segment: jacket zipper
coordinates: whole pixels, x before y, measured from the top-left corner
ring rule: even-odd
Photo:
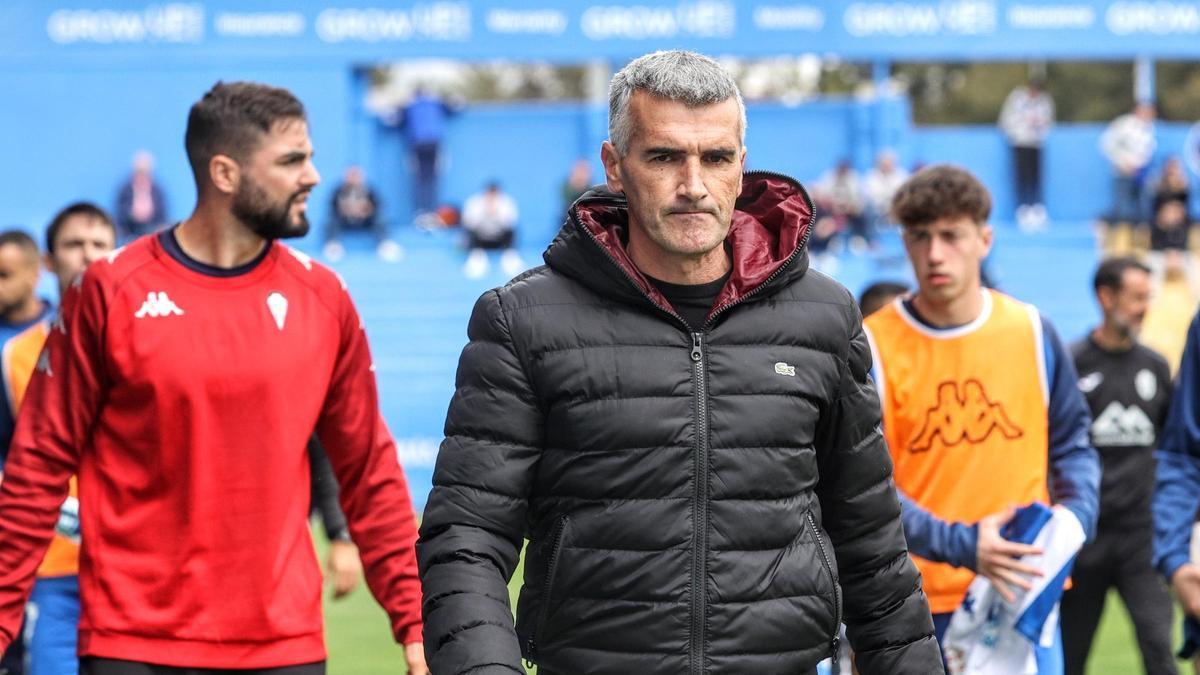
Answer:
[[[703,332],[693,332],[690,357],[692,361],[696,407],[696,440],[694,456],[694,485],[693,504],[694,520],[692,574],[692,638],[690,647],[691,673],[703,673],[703,657],[705,640],[707,558],[708,502],[708,428],[706,368],[703,349]]]
[[[561,516],[556,524],[552,540],[552,547],[547,566],[547,571],[543,586],[538,618],[533,631],[527,641],[527,651],[528,656],[525,660],[526,667],[532,667],[536,664],[532,660],[536,655],[537,641],[543,631],[549,611],[553,582],[557,566],[557,562],[568,518],[567,516]]]
[[[829,557],[811,511],[807,511],[805,515],[812,530],[813,537],[816,542],[825,568],[830,577],[834,591],[835,619],[831,644],[831,656],[833,667],[833,672],[837,672],[839,657],[841,614],[841,597],[839,584]]]

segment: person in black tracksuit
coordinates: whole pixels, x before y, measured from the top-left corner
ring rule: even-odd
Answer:
[[[608,188],[590,191],[576,201],[542,265],[481,296],[471,317],[418,544],[429,669],[438,675],[524,673],[522,660],[538,665],[540,675],[811,673],[818,662],[837,652],[842,621],[862,675],[932,675],[943,672],[928,605],[905,543],[861,318],[849,292],[828,277],[808,269],[806,245],[814,207],[803,187],[787,176],[757,171],[744,174],[744,109],[733,80],[714,60],[675,50],[637,58],[614,77],[610,93],[610,140],[602,146]],[[515,627],[506,586],[517,567],[523,539],[528,539]]]
[[[1096,271],[1094,286],[1104,316],[1103,323],[1071,348],[1081,387],[1092,413],[1091,441],[1102,457],[1101,503],[1097,537],[1079,553],[1072,574],[1073,587],[1065,593],[1060,607],[1066,674],[1082,674],[1109,588],[1117,588],[1132,618],[1146,673],[1150,675],[1169,675],[1177,672],[1170,646],[1172,604],[1165,585],[1152,566],[1152,533],[1151,503],[1155,477],[1154,450],[1170,404],[1171,382],[1167,360],[1136,340],[1148,304],[1151,286],[1149,269],[1129,257],[1105,260]]]

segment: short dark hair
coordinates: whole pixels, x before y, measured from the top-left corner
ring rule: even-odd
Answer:
[[[910,289],[907,284],[896,281],[879,281],[871,284],[863,290],[858,300],[860,311],[864,317],[868,316],[884,306],[891,298],[908,293]]]
[[[7,245],[17,246],[26,256],[30,260],[36,265],[40,254],[35,240],[25,231],[18,229],[10,229],[0,232],[0,248]]]
[[[917,172],[898,189],[893,199],[892,208],[895,216],[904,227],[926,225],[943,218],[969,217],[974,223],[982,225],[989,219],[992,203],[990,194],[980,181],[968,171],[957,166],[943,164],[927,167]]]
[[[68,219],[77,216],[81,216],[100,221],[112,231],[115,239],[116,229],[112,219],[102,208],[91,202],[79,201],[70,204],[59,211],[51,220],[45,231],[45,249],[47,253],[53,254],[56,246],[56,241],[61,228]]]
[[[1124,273],[1132,268],[1148,274],[1152,272],[1149,267],[1132,257],[1123,256],[1105,259],[1097,267],[1093,280],[1093,289],[1098,294],[1101,288],[1108,288],[1114,292],[1118,292],[1122,289]]]
[[[207,178],[207,167],[212,157],[219,154],[226,155],[240,161],[257,146],[261,136],[269,132],[274,124],[285,119],[307,119],[304,105],[288,90],[252,82],[237,82],[227,83],[219,81],[190,108],[185,135],[185,146],[198,188],[203,189]]]

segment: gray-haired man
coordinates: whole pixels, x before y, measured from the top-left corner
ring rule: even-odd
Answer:
[[[705,56],[675,51],[641,56],[615,75],[610,90],[610,140],[602,147],[608,190],[595,190],[577,201],[541,266],[484,295],[475,306],[418,546],[424,594],[425,637],[432,673],[520,673],[522,656],[545,673],[802,673],[837,649],[838,622],[846,622],[861,673],[939,673],[942,669],[925,598],[906,551],[877,402],[868,378],[870,356],[853,299],[838,283],[807,269],[805,246],[813,205],[801,185],[783,175],[743,171],[745,111],[730,75]],[[523,537],[530,539],[515,631],[505,585],[516,567]]]

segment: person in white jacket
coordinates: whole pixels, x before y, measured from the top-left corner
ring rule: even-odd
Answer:
[[[1034,76],[1024,85],[1013,90],[1006,99],[1000,112],[999,125],[1012,149],[1017,205],[1016,213],[1018,224],[1024,229],[1037,229],[1046,224],[1047,213],[1043,203],[1042,179],[1043,145],[1055,121],[1055,108],[1053,100],[1045,90],[1044,78]]]
[[[469,278],[479,278],[487,272],[489,265],[487,250],[502,250],[501,264],[504,271],[511,276],[521,271],[523,263],[514,248],[518,211],[516,203],[511,197],[503,192],[498,182],[493,181],[488,183],[483,191],[469,198],[464,205],[462,222],[469,239],[468,246],[470,251],[463,273]]]
[[[1143,212],[1141,191],[1146,172],[1154,157],[1157,146],[1154,123],[1157,111],[1152,103],[1139,102],[1132,112],[1119,116],[1107,126],[1100,140],[1100,146],[1103,153],[1113,167],[1115,177],[1114,188],[1114,200],[1108,219],[1110,223],[1125,223],[1133,225],[1145,222],[1146,218]]]

